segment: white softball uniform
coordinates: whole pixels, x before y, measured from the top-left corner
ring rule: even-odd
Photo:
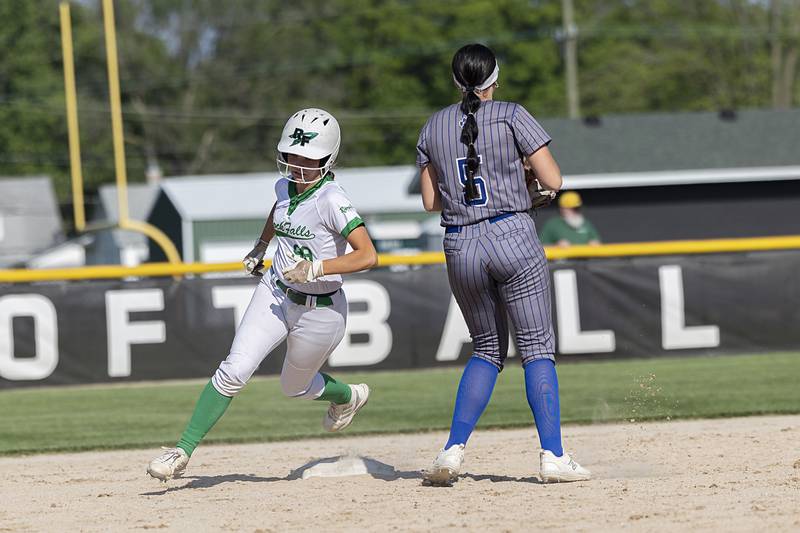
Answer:
[[[292,254],[300,255],[309,260],[335,258],[346,252],[348,234],[363,223],[342,188],[330,178],[325,178],[300,194],[296,193],[293,183],[283,179],[276,184],[277,202],[274,216],[275,236],[277,247],[272,269],[266,273],[257,287],[237,331],[228,356],[220,365],[212,378],[212,382],[217,391],[226,396],[236,396],[261,363],[283,340],[287,340],[287,350],[281,375],[282,390],[286,396],[313,399],[324,391],[324,380],[318,371],[344,336],[348,307],[345,295],[341,289],[342,279],[339,275],[326,276],[305,284],[289,284],[283,279],[282,270],[294,262]],[[287,289],[299,291],[288,295]]]
[[[282,271],[294,262],[293,255],[300,256],[309,261],[335,258],[345,254],[347,246],[347,236],[357,227],[364,224],[341,186],[327,176],[300,194],[296,194],[294,183],[284,179],[278,181],[275,188],[277,198],[274,216],[274,227],[277,240],[277,250],[273,260],[273,269],[284,283],[297,290],[309,294],[317,294],[337,291],[342,286],[342,278],[339,274],[320,277],[312,282],[301,284],[288,284],[283,277]]]

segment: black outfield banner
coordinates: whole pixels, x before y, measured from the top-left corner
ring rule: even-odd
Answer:
[[[550,263],[559,362],[626,357],[651,357],[673,354],[732,353],[800,349],[800,251],[735,254],[582,260]],[[65,282],[0,286],[0,388],[42,384],[64,384],[208,377],[227,354],[237,326],[257,282],[254,278],[195,278],[175,281],[171,278],[124,281]],[[452,297],[443,265],[400,271],[382,269],[349,277],[344,287],[351,307],[345,338],[329,359],[328,367],[347,369],[400,369],[451,365],[470,356],[470,338],[459,310]],[[261,364],[258,374],[279,373],[285,347],[280,346]]]

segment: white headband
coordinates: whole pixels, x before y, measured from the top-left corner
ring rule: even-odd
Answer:
[[[495,68],[490,76],[480,85],[475,87],[475,91],[482,91],[487,89],[493,85],[497,81],[499,74],[499,66],[496,61]],[[456,85],[460,88],[462,92],[467,92],[468,88],[464,85],[460,83],[453,73],[453,78]]]

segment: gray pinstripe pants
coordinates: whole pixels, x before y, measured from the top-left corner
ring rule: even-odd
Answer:
[[[495,222],[484,221],[476,224],[460,227],[460,232],[445,233],[444,248],[450,285],[473,339],[474,355],[493,364],[502,370],[508,349],[508,315],[511,319],[516,333],[516,338],[523,365],[535,359],[554,359],[555,339],[552,323],[549,275],[546,257],[535,230],[534,222],[527,213],[520,213]]]

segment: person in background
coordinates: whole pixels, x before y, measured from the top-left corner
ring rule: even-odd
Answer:
[[[572,245],[599,245],[601,241],[599,234],[592,223],[584,217],[581,211],[582,200],[579,194],[573,190],[560,194],[558,203],[560,216],[551,218],[543,225],[540,238],[543,245],[552,245],[556,244],[564,247]]]

